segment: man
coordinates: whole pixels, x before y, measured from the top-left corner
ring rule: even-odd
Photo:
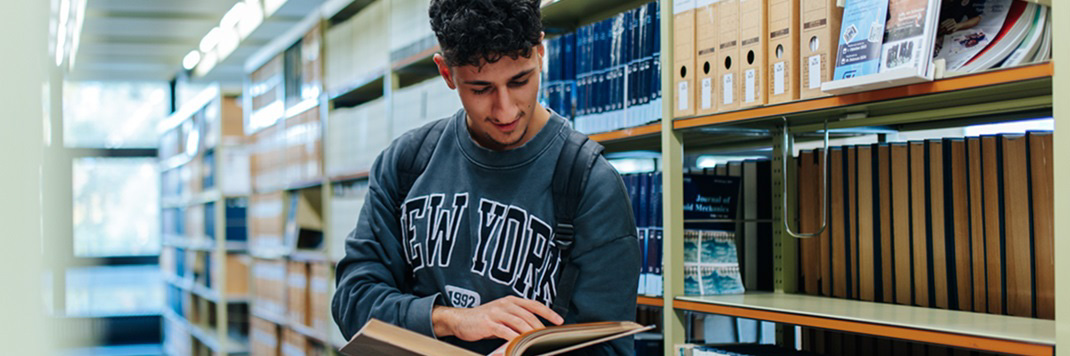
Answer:
[[[640,258],[634,218],[622,179],[600,155],[595,160],[578,201],[570,259],[578,271],[566,313],[560,315],[549,308],[557,296],[562,261],[555,234],[555,204],[551,187],[558,158],[567,137],[573,133],[566,121],[537,103],[544,50],[539,3],[533,0],[432,0],[429,12],[433,29],[443,50],[433,58],[446,85],[457,91],[464,108],[446,121],[426,167],[407,191],[400,182],[404,148],[421,139],[412,132],[402,136],[377,157],[369,178],[369,192],[356,228],[346,240],[346,257],[337,265],[337,290],[332,305],[333,315],[348,339],[373,317],[486,355],[517,335],[552,324],[634,319]],[[584,349],[587,354],[634,355],[631,337]]]

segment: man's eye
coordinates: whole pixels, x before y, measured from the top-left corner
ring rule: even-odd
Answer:
[[[526,85],[528,82],[528,80],[523,80],[525,81],[521,81],[511,82],[510,85],[512,87],[520,87]]]
[[[487,94],[486,93],[490,91],[490,87],[485,87],[485,88],[477,90],[472,90],[473,93],[477,95]]]

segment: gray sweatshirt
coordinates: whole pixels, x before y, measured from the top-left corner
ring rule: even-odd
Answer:
[[[509,295],[535,300],[550,306],[557,292],[555,284],[562,267],[552,235],[555,222],[551,188],[552,176],[562,143],[571,129],[556,113],[533,139],[520,148],[498,152],[481,147],[473,141],[466,127],[464,110],[451,117],[423,174],[416,180],[404,201],[397,201],[397,168],[399,139],[381,153],[371,169],[368,194],[356,227],[345,240],[346,254],[337,266],[337,289],[332,304],[332,313],[346,339],[351,338],[371,317],[434,337],[430,315],[433,306],[475,307]],[[573,261],[580,270],[565,323],[634,320],[640,260],[635,223],[628,194],[619,175],[604,158],[598,157],[590,174],[575,220],[575,243],[572,251]],[[583,354],[634,355],[632,338],[623,338],[587,349]],[[485,355],[504,343],[502,339],[468,342],[445,336],[441,340]]]

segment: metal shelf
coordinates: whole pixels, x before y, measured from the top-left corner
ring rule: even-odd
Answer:
[[[747,293],[740,295],[699,296],[680,296],[675,298],[674,308],[699,312],[739,317],[863,334],[901,339],[919,342],[1006,353],[1037,355],[1050,355],[1054,353],[1055,335],[1055,321],[1047,320],[948,310],[785,293]]]
[[[673,129],[693,132],[708,127],[729,125],[754,128],[773,128],[786,118],[794,131],[820,131],[823,120],[830,119],[829,129],[850,127],[907,123],[1031,110],[1039,108],[1052,108],[1052,76],[1054,72],[1054,62],[1046,63],[986,72],[879,90],[786,103],[696,117],[678,118],[673,123]]]

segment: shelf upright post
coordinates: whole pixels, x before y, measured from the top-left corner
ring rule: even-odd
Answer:
[[[663,250],[663,327],[664,355],[671,355],[675,344],[682,344],[685,340],[685,311],[674,308],[674,297],[683,294],[683,176],[683,145],[682,134],[673,129],[673,119],[672,100],[667,99],[662,102],[661,138],[664,229]],[[671,99],[673,51],[673,0],[660,0],[661,59],[662,66],[660,76],[664,95]]]
[[[1070,271],[1070,260],[1062,258],[1055,258],[1056,304],[1056,350],[1059,355],[1070,355]],[[1054,137],[1053,158],[1054,182],[1070,180],[1070,140],[1063,139],[1070,130],[1070,104],[1053,100],[1053,114],[1057,131]],[[1060,216],[1070,216],[1070,185],[1054,184],[1054,194],[1055,237],[1063,236],[1055,239],[1055,255],[1058,256],[1070,251],[1070,220],[1056,218]],[[1053,98],[1070,98],[1070,42],[1063,38],[1053,40],[1053,52],[1052,56],[1055,66],[1053,76]],[[1070,5],[1063,1],[1051,1],[1053,32],[1056,36],[1070,34]]]
[[[798,241],[786,231],[784,224],[791,224],[795,222],[797,212],[795,176],[796,172],[792,163],[793,147],[793,138],[785,120],[783,124],[777,125],[772,142],[772,175],[771,180],[772,184],[773,254],[773,262],[774,292],[779,293],[797,293],[797,277]],[[776,324],[776,345],[793,346],[795,337],[793,325]],[[783,170],[787,161],[786,181]],[[785,213],[790,221],[784,221]],[[783,200],[786,193],[787,203]]]
[[[215,196],[213,200],[204,202],[205,205],[210,202],[214,203],[213,215],[215,220],[214,229],[214,245],[209,254],[209,261],[215,256],[215,260],[210,266],[211,270],[207,272],[214,274],[213,286],[207,286],[209,291],[213,291],[218,298],[215,302],[217,319],[216,334],[219,349],[217,353],[224,356],[228,353],[227,329],[229,325],[227,312],[228,306],[228,299],[224,292],[227,282],[225,237],[226,229],[226,209],[221,187],[220,176],[224,154],[224,149],[222,128],[225,118],[223,114],[224,98],[221,88],[216,97],[211,100],[218,101],[218,105],[206,104],[208,108],[214,108],[220,112],[214,113],[220,122],[216,127],[217,132],[209,133],[218,137],[214,151],[215,158],[212,163],[212,171],[215,176],[214,189],[221,193]]]

